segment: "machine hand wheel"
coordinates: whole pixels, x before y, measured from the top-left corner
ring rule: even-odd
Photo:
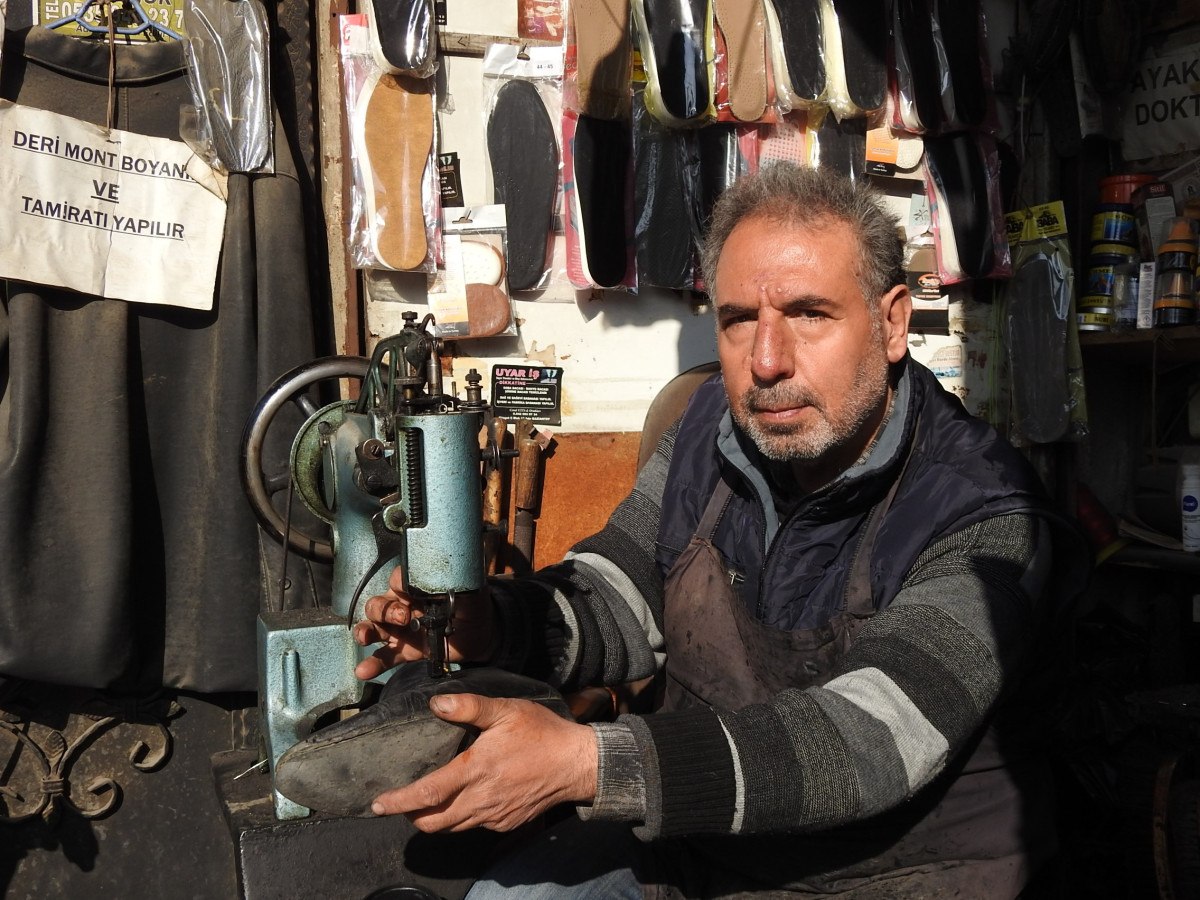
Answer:
[[[340,420],[356,401],[340,401],[319,409],[306,392],[320,381],[348,378],[364,379],[371,363],[364,357],[343,355],[323,358],[298,366],[278,378],[266,391],[249,416],[242,435],[240,472],[243,487],[255,516],[265,531],[282,544],[285,540],[290,549],[309,559],[327,563],[333,561],[333,550],[329,541],[311,536],[288,524],[272,503],[272,496],[288,488],[298,461],[312,463],[318,428],[323,421]],[[262,458],[266,435],[277,414],[289,403],[295,403],[306,419],[294,442],[288,471],[268,475],[263,471]],[[301,478],[296,485],[305,503],[320,517],[331,522],[331,515],[324,511],[319,495],[308,480]]]

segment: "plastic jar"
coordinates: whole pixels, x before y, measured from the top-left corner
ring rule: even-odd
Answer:
[[[1091,226],[1091,241],[1098,243],[1117,243],[1135,245],[1137,238],[1135,213],[1131,203],[1108,203],[1099,205],[1093,214]]]
[[[1135,245],[1110,242],[1093,245],[1090,257],[1086,287],[1086,294],[1095,297],[1103,297],[1106,301],[1103,305],[1108,305],[1107,300],[1112,296],[1114,275],[1118,267],[1132,263],[1137,259],[1137,251]]]
[[[1113,330],[1122,331],[1134,330],[1137,326],[1139,299],[1140,266],[1136,263],[1128,263],[1115,267],[1111,301],[1114,314]]]
[[[1100,202],[1104,204],[1128,204],[1132,202],[1132,194],[1139,186],[1158,180],[1154,176],[1145,174],[1130,174],[1118,174],[1104,178],[1099,182],[1100,190]]]
[[[1109,307],[1093,307],[1080,310],[1077,314],[1077,329],[1081,332],[1105,332],[1111,330],[1115,320],[1113,309]]]

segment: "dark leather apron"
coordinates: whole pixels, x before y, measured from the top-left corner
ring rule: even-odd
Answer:
[[[903,806],[860,823],[802,834],[696,837],[660,841],[656,848],[658,884],[647,888],[648,896],[657,898],[829,894],[858,898],[1015,897],[1028,876],[1028,861],[1020,851],[1026,840],[1015,771],[1005,766],[992,728],[961,754],[936,781]],[[691,541],[667,575],[665,590],[665,636],[669,653],[662,709],[673,711],[701,704],[732,710],[769,701],[778,691],[823,684],[874,610],[868,567],[876,535],[902,478],[897,478],[890,492],[869,513],[855,547],[842,610],[823,627],[785,632],[755,622],[735,590],[724,560],[711,541],[732,493],[723,479],[717,485]]]

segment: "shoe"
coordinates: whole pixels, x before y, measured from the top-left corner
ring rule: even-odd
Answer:
[[[282,754],[275,768],[274,786],[284,797],[320,813],[347,816],[371,816],[370,805],[380,793],[406,785],[449,762],[477,734],[476,730],[438,719],[429,709],[429,698],[440,694],[471,693],[489,697],[530,699],[569,719],[571,714],[562,696],[548,685],[526,677],[492,668],[463,669],[439,678],[431,677],[424,662],[402,667],[384,687],[377,703],[357,714],[314,733]]]

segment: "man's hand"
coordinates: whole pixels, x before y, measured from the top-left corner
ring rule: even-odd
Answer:
[[[355,675],[362,680],[370,680],[402,662],[418,661],[426,657],[426,634],[413,624],[424,614],[420,601],[404,593],[402,571],[398,566],[391,573],[387,592],[368,599],[365,609],[366,619],[354,625],[354,639],[363,646],[382,641],[386,645],[356,666]],[[456,595],[453,623],[454,631],[449,637],[449,662],[469,661],[484,662],[492,655],[495,638],[492,600],[486,586],[482,590]]]
[[[422,832],[459,831],[480,826],[501,832],[514,829],[561,802],[591,802],[596,792],[597,748],[593,729],[564,719],[533,701],[488,698],[470,694],[449,694],[432,697],[429,708],[443,720],[476,726],[482,732],[472,745],[446,765],[405,787],[380,794],[372,808],[379,815],[405,813]]]

